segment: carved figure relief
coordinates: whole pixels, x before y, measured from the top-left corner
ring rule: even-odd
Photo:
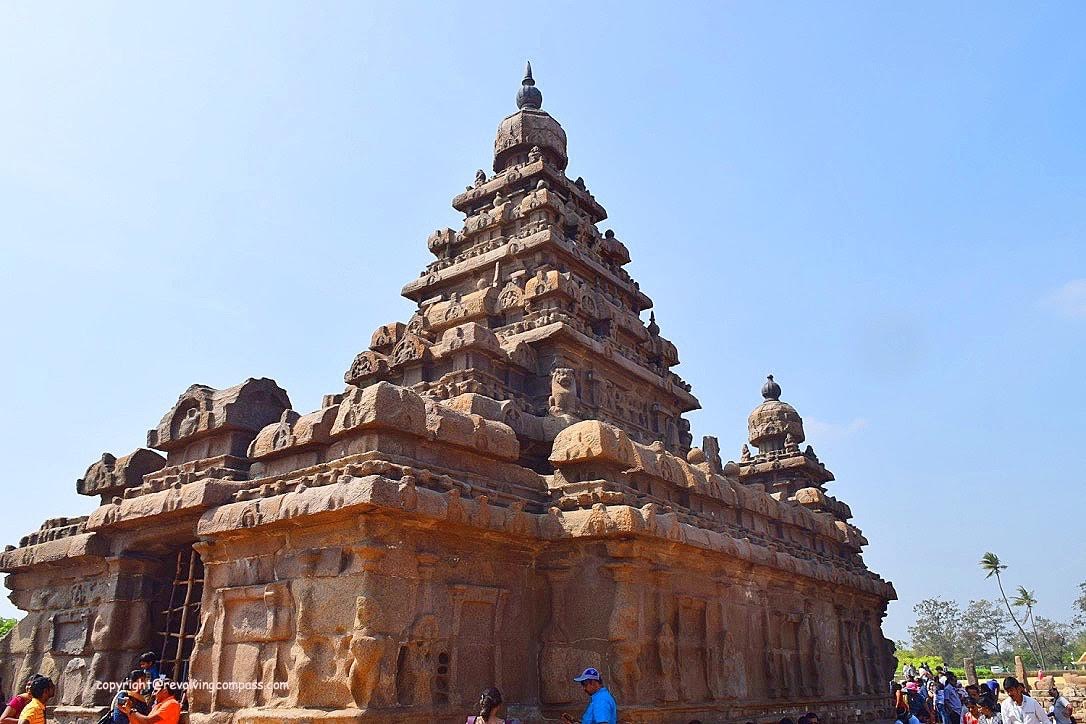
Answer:
[[[522,291],[518,286],[510,281],[503,289],[498,298],[498,309],[505,310],[515,308],[520,306],[522,297]]]
[[[642,648],[641,617],[640,605],[634,600],[632,595],[628,593],[623,601],[617,602],[609,623],[611,646],[615,659],[614,670],[619,690],[627,701],[638,701],[638,681],[640,677],[639,660]]]
[[[677,642],[673,628],[670,622],[666,622],[660,627],[657,643],[659,655],[661,693],[664,701],[676,701],[678,697],[675,680],[677,671]]]
[[[503,617],[506,590],[491,587],[461,584],[450,585],[450,593],[453,603],[452,639],[458,643],[452,663],[456,690],[463,692],[477,692],[488,686],[502,687],[502,677],[504,670],[502,663],[503,652],[498,633]]]
[[[426,351],[426,345],[420,338],[414,335],[406,335],[397,345],[394,349],[392,355],[392,363],[397,366],[414,361],[422,360]]]
[[[405,329],[403,323],[395,323],[383,325],[376,330],[371,338],[371,348],[377,350],[386,351],[394,346],[402,336]]]
[[[199,425],[199,409],[195,406],[188,408],[178,424],[177,433],[177,438],[183,438],[189,436],[195,432]]]
[[[574,414],[577,409],[577,383],[574,369],[560,367],[552,370],[551,393],[548,402],[550,410],[554,413],[563,413]]]
[[[351,657],[349,672],[350,689],[355,706],[361,709],[367,709],[374,700],[374,696],[381,678],[381,664],[388,647],[389,637],[374,630],[372,623],[378,614],[376,602],[366,596],[359,596],[356,600],[356,618],[355,627],[350,637],[349,649]]]
[[[411,628],[406,642],[401,646],[398,660],[397,683],[397,698],[400,704],[409,706],[432,705],[437,686],[436,671],[439,665],[439,657],[445,646],[440,637],[440,631],[435,616],[427,614],[420,617]]]

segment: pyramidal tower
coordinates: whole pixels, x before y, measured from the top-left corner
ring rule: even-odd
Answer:
[[[700,406],[686,383],[670,370],[679,362],[676,347],[662,336],[653,316],[647,326],[639,315],[653,305],[625,269],[630,253],[612,231],[598,228],[607,215],[581,179],[566,178],[567,146],[565,130],[542,107],[542,98],[529,66],[516,97],[517,111],[500,122],[494,146],[493,176],[477,170],[473,185],[454,198],[452,206],[466,216],[462,228],[435,230],[426,243],[436,259],[402,291],[418,308],[408,322],[387,324],[375,330],[369,349],[359,353],[345,377],[348,384],[363,387],[386,380],[460,411],[507,423],[517,434],[524,464],[544,472],[555,435],[578,420],[596,419],[619,428],[635,443],[662,444],[665,450],[685,457],[691,446],[690,425],[681,415]]]
[[[436,230],[426,242],[435,259],[402,292],[416,307],[409,319],[381,325],[348,367],[343,392],[326,395],[318,411],[293,411],[288,394],[270,379],[251,379],[225,389],[193,384],[148,434],[145,448],[94,460],[75,488],[101,503],[88,517],[51,519],[0,555],[10,597],[27,615],[0,642],[0,687],[17,691],[32,671],[47,674],[59,684],[53,718],[61,722],[94,722],[111,702],[111,692],[97,682],[122,680],[142,651],[155,651],[167,676],[191,683],[185,701],[192,724],[270,724],[274,722],[460,722],[487,686],[502,689],[509,717],[535,723],[581,709],[585,699],[571,677],[594,666],[619,701],[622,720],[631,722],[758,721],[814,708],[829,723],[884,718],[893,649],[880,630],[893,587],[866,568],[860,554],[865,542],[846,505],[825,492],[833,476],[804,441],[802,420],[771,376],[751,417],[738,462],[723,462],[713,436],[694,446],[685,414],[700,405],[674,370],[679,356],[650,313],[652,302],[625,270],[630,252],[612,231],[599,229],[607,214],[580,178],[567,178],[567,135],[547,111],[529,65],[516,97],[516,112],[499,122],[492,167],[452,200],[465,219],[461,228]]]

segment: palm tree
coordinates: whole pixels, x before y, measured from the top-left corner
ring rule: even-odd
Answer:
[[[1009,615],[1029,647],[1036,661],[1040,662],[1040,657],[1035,646],[1014,614],[1011,605],[1003,588],[1000,573],[1008,567],[1003,564],[995,553],[987,552],[982,556],[979,565],[986,573],[986,578],[996,577],[1000,591]]]
[[[1029,591],[1022,586],[1018,586],[1018,594],[1012,604],[1017,607],[1024,607],[1028,610],[1026,619],[1030,621],[1034,635],[1034,639],[1040,656],[1040,665],[1043,670],[1047,668],[1041,649],[1041,643],[1032,612],[1032,608],[1038,603],[1033,591]]]

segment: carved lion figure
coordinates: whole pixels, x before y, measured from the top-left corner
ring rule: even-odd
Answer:
[[[577,385],[575,372],[572,368],[560,367],[553,369],[551,377],[551,394],[548,401],[549,406],[552,412],[575,413],[577,405]]]

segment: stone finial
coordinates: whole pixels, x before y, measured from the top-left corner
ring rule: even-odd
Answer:
[[[650,312],[650,320],[647,329],[650,335],[654,337],[659,335],[660,329],[656,321],[654,312]]]
[[[767,380],[763,385],[761,389],[761,393],[764,399],[769,400],[779,400],[782,392],[780,385],[774,381],[774,376],[771,374],[767,376]]]
[[[527,65],[521,88],[517,91],[516,102],[518,109],[540,110],[542,103],[542,92],[536,87],[532,72],[530,60]]]
[[[495,173],[500,173],[512,165],[523,164],[531,153],[536,160],[545,159],[547,163],[560,171],[564,171],[568,163],[566,134],[557,121],[542,109],[542,94],[536,86],[529,63],[524,78],[516,96],[517,111],[504,118],[499,125],[494,147],[495,154],[493,166]],[[538,146],[538,153],[532,152]]]

